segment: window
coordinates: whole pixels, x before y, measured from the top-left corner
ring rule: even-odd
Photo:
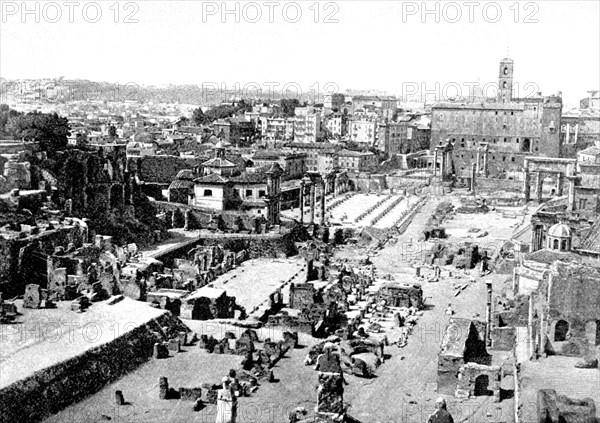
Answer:
[[[246,189],[245,194],[246,197],[252,197],[253,195],[253,191],[250,189]]]
[[[506,161],[506,157],[504,156],[503,155],[502,161],[505,162]]]
[[[208,189],[205,189],[203,195],[205,197],[211,197],[213,193],[212,194],[212,190]]]
[[[505,67],[503,73],[505,74],[503,75],[508,75],[508,67]]]
[[[265,197],[266,195],[266,191],[262,190],[259,190],[259,198]]]
[[[583,198],[579,200],[579,209],[581,210],[586,208],[587,204],[587,199],[583,199]]]
[[[504,138],[504,142],[506,143],[507,142],[507,138]]]

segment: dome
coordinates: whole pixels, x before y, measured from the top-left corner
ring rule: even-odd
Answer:
[[[550,228],[547,235],[551,237],[564,238],[570,238],[571,236],[571,230],[568,225],[567,225],[563,223],[558,223],[550,227]]]

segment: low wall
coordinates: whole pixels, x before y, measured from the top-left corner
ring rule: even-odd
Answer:
[[[160,332],[162,327],[183,327],[182,323],[168,311],[161,315],[109,342],[86,351],[82,354],[39,371],[27,378],[14,383],[0,390],[0,422],[37,422],[103,389],[106,385],[115,381],[127,373],[135,369],[152,357],[154,343],[161,341],[152,331]]]
[[[205,233],[201,233],[198,239],[187,242],[162,252],[153,257],[164,263],[167,267],[172,266],[175,259],[187,256],[188,252],[198,245],[206,246],[215,245],[219,245],[225,249],[230,250],[236,253],[245,250],[247,253],[247,259],[252,259],[265,257],[272,258],[295,255],[297,252],[294,242],[294,232],[287,230],[283,233],[251,234]]]

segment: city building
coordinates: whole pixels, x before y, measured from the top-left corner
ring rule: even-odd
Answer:
[[[312,143],[317,142],[321,134],[321,113],[313,108],[307,107],[298,107],[295,109],[294,128],[294,141],[299,142]]]
[[[277,163],[283,169],[282,180],[301,179],[306,171],[306,161],[307,155],[303,153],[297,153],[287,152],[280,150],[259,150],[253,155],[252,160],[254,164],[254,167],[261,167]]]
[[[340,169],[352,172],[367,172],[375,170],[377,163],[377,156],[371,152],[362,152],[347,150],[342,150],[337,153],[338,159],[338,165]]]
[[[547,97],[537,96],[524,99],[513,99],[512,94],[513,63],[509,58],[501,61],[498,96],[496,101],[480,103],[444,103],[433,106],[432,110],[431,137],[430,146],[432,150],[449,139],[454,146],[454,161],[456,173],[468,172],[472,164],[476,164],[476,173],[495,178],[520,178],[525,156],[561,157],[562,145],[560,136],[562,101],[560,95]]]
[[[351,120],[350,123],[349,133],[351,141],[369,146],[375,146],[377,139],[378,124],[376,120]]]

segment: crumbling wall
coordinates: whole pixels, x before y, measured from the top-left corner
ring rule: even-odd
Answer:
[[[548,389],[542,389],[538,391],[537,400],[537,408],[538,412],[537,423],[561,423],[565,422],[572,423],[596,423],[596,409],[594,401],[588,398],[581,400],[572,399],[563,395],[557,395],[556,391]]]

